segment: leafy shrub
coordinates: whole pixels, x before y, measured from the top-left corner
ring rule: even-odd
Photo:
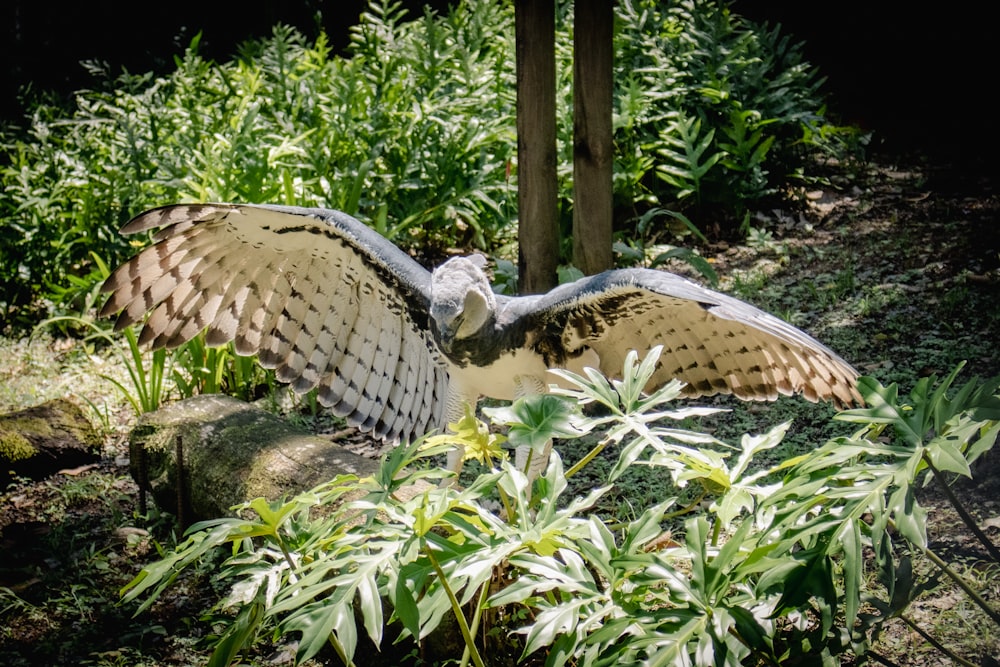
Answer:
[[[41,103],[33,109],[27,130],[2,136],[0,215],[0,305],[5,317],[30,319],[39,308],[49,315],[78,314],[92,306],[98,272],[92,253],[115,265],[133,250],[114,230],[132,215],[148,207],[179,201],[271,202],[336,208],[357,216],[405,248],[419,248],[430,258],[443,248],[474,245],[485,250],[512,239],[516,214],[514,29],[511,3],[467,0],[442,17],[430,13],[408,21],[397,3],[373,1],[354,28],[345,57],[335,56],[323,35],[310,44],[294,30],[278,26],[271,38],[247,44],[238,58],[218,65],[198,56],[196,38],[168,77],[125,75],[78,94],[71,113]],[[684,0],[667,5],[639,0],[618,4],[615,137],[617,153],[614,181],[620,220],[638,217],[649,207],[724,206],[735,219],[756,200],[776,191],[789,173],[801,169],[808,149],[825,146],[840,150],[843,138],[824,120],[817,72],[802,60],[800,50],[774,29],[758,29],[709,0]],[[571,212],[570,29],[558,31],[562,211]],[[571,7],[561,7],[560,26],[571,26]]]
[[[539,396],[493,412],[494,420],[506,424],[511,444],[539,444],[548,437],[601,432],[600,447],[617,447],[620,458],[606,485],[578,498],[568,498],[566,479],[588,464],[591,455],[565,470],[557,453],[535,486],[503,460],[462,490],[432,486],[406,501],[395,495],[405,486],[444,475],[425,468],[425,461],[453,441],[472,446],[474,455],[496,461],[498,439],[471,418],[452,435],[394,449],[371,478],[346,476],[286,501],[253,500],[240,508],[242,518],[222,518],[193,526],[185,542],[140,573],[126,588],[127,601],[143,597],[146,609],[184,569],[219,552],[226,555],[218,576],[232,585],[218,610],[229,614],[210,665],[229,665],[242,649],[269,636],[296,635],[300,662],[330,643],[345,664],[351,664],[362,633],[379,646],[392,631],[403,638],[424,638],[449,617],[457,624],[466,646],[462,664],[487,665],[480,637],[496,637],[534,664],[561,665],[659,664],[663,665],[838,664],[842,653],[864,656],[882,627],[902,612],[928,584],[915,580],[908,565],[915,550],[929,555],[925,513],[913,496],[923,471],[969,473],[969,464],[993,446],[1000,432],[1000,377],[980,385],[971,381],[949,397],[954,374],[933,388],[934,379],[919,382],[906,405],[896,390],[865,378],[859,385],[871,407],[842,413],[840,418],[864,424],[863,430],[768,470],[753,471],[753,458],[780,444],[787,423],[730,449],[704,434],[676,427],[676,423],[713,410],[670,407],[681,387],[674,382],[648,397],[641,392],[657,361],[656,349],[641,364],[634,353],[626,360],[622,381],[562,373],[578,387],[559,396]],[[694,485],[703,497],[684,508],[669,496],[625,524],[610,525],[589,510],[630,465],[665,466],[677,486]],[[586,402],[602,405],[602,417],[584,417],[577,408]],[[967,584],[964,589],[998,626],[1000,619]],[[505,519],[487,508],[487,498],[498,492]],[[899,437],[887,443],[884,430],[889,424]],[[870,567],[881,585],[868,587]]]
[[[801,46],[775,27],[757,26],[730,12],[725,3],[697,0],[663,3],[647,0],[631,0],[618,5],[622,24],[616,43],[616,193],[627,206],[635,202],[690,205],[697,214],[712,208],[720,210],[720,225],[731,230],[743,220],[746,209],[760,199],[773,196],[796,174],[800,175],[813,152],[847,156],[860,147],[863,138],[851,129],[831,125],[826,118],[819,71],[804,60]]]

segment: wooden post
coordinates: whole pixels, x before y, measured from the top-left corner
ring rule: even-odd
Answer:
[[[515,0],[517,99],[519,248],[519,293],[526,294],[546,292],[557,284],[556,270],[559,258],[559,239],[556,158],[555,2],[553,0]]]
[[[574,162],[573,264],[585,274],[590,275],[612,268],[613,150],[612,110],[613,106],[613,27],[614,19],[613,0],[576,0],[574,31]]]

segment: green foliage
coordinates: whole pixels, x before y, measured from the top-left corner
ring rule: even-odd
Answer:
[[[116,593],[122,582],[121,564],[142,560],[144,550],[149,548],[150,534],[134,528],[132,511],[134,498],[127,491],[132,480],[113,471],[92,469],[77,475],[54,475],[43,481],[18,480],[0,490],[0,506],[4,507],[4,545],[0,573],[6,585],[0,587],[0,649],[4,666],[43,664],[105,664],[94,661],[99,650],[111,652],[131,635],[162,636],[167,631],[156,622],[132,624]],[[17,520],[11,520],[15,510],[22,523],[47,526],[29,539],[17,539]],[[29,641],[16,641],[20,628],[30,628]],[[135,659],[118,664],[140,665]],[[21,585],[21,581],[31,581],[31,586]],[[45,567],[31,566],[44,561]]]
[[[661,233],[656,227],[669,229],[671,235],[681,238],[692,235],[707,243],[707,239],[688,217],[682,213],[654,206],[635,219],[634,234],[626,241],[615,241],[613,247],[621,262],[628,266],[646,265],[650,268],[655,268],[672,261],[679,261],[687,264],[699,272],[704,279],[714,286],[718,283],[719,278],[717,273],[708,261],[695,250],[689,247],[661,243],[650,248],[646,247],[648,241]]]
[[[886,622],[901,615],[919,594],[937,584],[935,577],[928,581],[916,581],[911,570],[910,550],[922,552],[961,587],[997,626],[1000,617],[928,547],[926,511],[918,503],[914,494],[921,473],[930,470],[947,489],[945,472],[971,477],[971,463],[994,446],[1000,431],[1000,377],[981,383],[973,379],[948,396],[961,364],[935,388],[937,377],[922,378],[911,392],[909,404],[899,400],[896,384],[885,387],[870,378],[861,378],[858,385],[868,407],[842,412],[837,418],[866,426],[851,438],[837,438],[814,452],[782,464],[791,469],[780,491],[771,500],[777,510],[774,525],[790,536],[767,555],[805,543],[810,551],[801,557],[801,572],[810,579],[802,582],[801,590],[828,590],[820,599],[824,625],[829,626],[841,603],[847,630],[856,646],[863,646],[868,637],[876,637]],[[863,589],[864,549],[873,551],[878,581],[885,587],[881,595]],[[952,494],[946,493],[972,532],[996,561],[1000,559],[1000,552],[988,541]],[[835,590],[831,556],[840,554],[844,580],[842,593]],[[896,438],[888,441],[880,436],[889,425]],[[783,603],[793,602],[800,593],[785,594]],[[862,603],[877,611],[861,614]],[[835,508],[835,517],[825,513]]]
[[[36,331],[61,323],[68,323],[91,332],[83,338],[86,342],[101,341],[113,347],[118,355],[129,376],[130,384],[128,385],[110,376],[103,374],[98,375],[113,385],[129,403],[137,415],[159,409],[166,390],[165,379],[169,377],[172,358],[165,349],[158,349],[151,352],[144,351],[139,345],[138,336],[133,327],[126,328],[123,332],[125,339],[124,345],[112,335],[110,331],[89,320],[79,317],[63,316],[45,320],[38,325]]]
[[[81,91],[69,118],[53,107],[37,107],[26,133],[3,138],[3,193],[0,197],[0,270],[10,287],[0,299],[5,318],[16,316],[16,309],[35,306],[36,295],[46,294],[74,314],[91,305],[81,293],[90,293],[98,273],[88,252],[97,249],[114,265],[134,251],[114,230],[139,210],[176,201],[266,202],[336,208],[360,217],[402,246],[489,245],[513,217],[505,174],[514,149],[512,44],[494,37],[513,32],[511,12],[485,1],[466,10],[404,22],[399,4],[374,2],[352,32],[347,58],[332,56],[325,36],[310,44],[289,28],[277,27],[272,38],[248,45],[239,59],[218,65],[198,56],[196,38],[171,75],[163,79],[123,76],[102,90]]]
[[[714,141],[715,129],[710,129],[703,133],[701,120],[696,118],[678,118],[665,128],[662,135],[663,145],[659,151],[663,160],[657,168],[657,175],[675,189],[678,201],[692,195],[699,206],[702,202],[702,182],[708,173],[725,155],[720,151],[706,154]]]
[[[23,131],[0,135],[0,278],[5,286],[0,302],[5,321],[30,320],[39,308],[51,316],[80,314],[93,305],[99,272],[92,251],[115,265],[135,250],[114,229],[141,209],[178,201],[267,202],[336,208],[357,216],[405,248],[490,247],[513,239],[516,199],[515,81],[513,7],[508,3],[467,0],[441,16],[429,12],[412,20],[394,1],[372,1],[353,28],[345,56],[333,55],[325,35],[310,43],[294,31],[279,25],[269,39],[247,43],[238,58],[222,64],[200,58],[196,37],[168,77],[124,75],[78,93],[71,111],[39,103]],[[810,150],[844,151],[849,131],[835,132],[824,118],[817,74],[802,58],[800,49],[776,29],[753,27],[716,2],[688,0],[666,4],[644,0],[617,4],[615,122],[615,197],[622,221],[653,207],[725,208],[738,220],[756,200],[775,191],[788,174],[802,171]],[[571,35],[569,29],[558,30],[559,98],[561,211],[571,213]],[[559,26],[571,26],[571,5],[564,5]]]
[[[184,544],[146,568],[123,590],[127,601],[143,599],[140,611],[149,607],[183,570],[225,547],[218,577],[230,585],[230,594],[218,604],[229,616],[210,665],[230,665],[240,651],[267,636],[293,634],[299,638],[297,660],[302,662],[330,643],[344,664],[352,664],[362,633],[378,647],[389,635],[421,640],[445,624],[457,625],[466,647],[461,664],[489,665],[481,636],[506,636],[525,660],[552,665],[660,664],[665,665],[836,664],[844,652],[863,657],[884,623],[897,616],[932,582],[917,580],[909,564],[912,548],[927,553],[926,516],[912,495],[919,471],[932,459],[945,470],[968,471],[966,463],[993,446],[1000,430],[1000,377],[984,384],[970,382],[948,397],[954,374],[932,391],[933,379],[915,388],[909,405],[899,402],[895,390],[866,379],[860,384],[869,407],[842,413],[841,418],[866,424],[853,438],[840,438],[771,470],[754,470],[754,457],[779,445],[788,424],[729,448],[706,435],[675,426],[713,410],[672,408],[680,387],[673,383],[648,396],[641,391],[657,363],[658,349],[640,362],[634,352],[626,361],[621,380],[560,373],[575,388],[520,401],[492,412],[494,420],[511,425],[511,444],[600,433],[600,447],[616,446],[619,472],[632,465],[665,466],[678,488],[694,482],[704,490],[700,501],[681,508],[669,492],[626,524],[609,524],[590,510],[617,478],[579,498],[567,497],[567,479],[593,458],[590,454],[568,470],[555,452],[544,475],[533,484],[491,449],[495,466],[464,489],[425,485],[415,494],[398,494],[403,489],[444,476],[424,465],[455,441],[497,444],[470,413],[454,434],[393,449],[372,478],[343,477],[286,501],[253,500],[240,508],[241,518],[218,519],[192,527]],[[864,551],[874,552],[878,586],[870,587]],[[880,437],[888,423],[901,435],[897,444]],[[487,508],[495,493],[500,498],[504,517]],[[602,406],[588,417],[578,408],[588,403]],[[965,583],[967,594],[982,603],[974,588]]]
[[[620,29],[616,37],[616,195],[629,207],[642,201],[667,206],[690,203],[693,215],[721,208],[724,230],[735,232],[746,210],[762,198],[773,196],[793,173],[801,174],[810,152],[846,156],[864,140],[854,129],[834,126],[826,120],[819,72],[804,60],[801,47],[776,27],[754,26],[731,12],[725,3],[697,0],[662,3],[645,0],[634,0],[619,4]]]
[[[173,383],[180,397],[184,398],[199,394],[224,393],[249,402],[259,397],[259,391],[263,388],[270,392],[276,385],[273,370],[266,370],[259,366],[254,358],[237,355],[233,342],[221,347],[211,347],[206,344],[204,335],[200,334],[176,349],[170,352]]]

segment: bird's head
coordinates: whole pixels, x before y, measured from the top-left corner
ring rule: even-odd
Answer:
[[[437,341],[446,354],[451,352],[456,342],[471,337],[493,321],[496,310],[496,300],[484,270],[486,257],[478,255],[452,258],[433,271],[431,282],[431,296],[430,313]]]

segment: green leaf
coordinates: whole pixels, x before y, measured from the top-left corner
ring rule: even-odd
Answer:
[[[752,512],[755,504],[752,494],[744,488],[733,488],[728,490],[725,494],[714,502],[711,508],[715,511],[723,525],[728,527],[734,520],[734,519],[742,514],[744,510]]]
[[[255,637],[264,617],[264,606],[257,601],[243,607],[233,622],[217,641],[206,667],[229,667],[236,659],[240,652],[250,644]]]
[[[921,548],[926,548],[927,544],[926,528],[927,524],[927,511],[919,505],[915,497],[912,486],[907,486],[896,489],[892,494],[887,503],[886,510],[891,512],[896,529],[909,541]]]
[[[361,577],[357,585],[358,604],[368,636],[377,648],[381,643],[384,624],[382,602],[378,585],[372,573],[368,572]]]
[[[494,421],[509,426],[508,441],[515,447],[528,446],[538,453],[551,439],[565,437],[579,437],[581,432],[574,423],[574,406],[558,396],[550,394],[537,394],[515,400],[509,407],[484,408],[484,413],[490,416]]]
[[[763,627],[751,611],[738,606],[731,606],[726,609],[732,616],[739,638],[744,642],[758,655],[773,657],[773,633]]]
[[[420,617],[417,605],[408,585],[408,581],[400,575],[396,580],[393,599],[394,605],[394,611],[397,617],[412,637],[420,637]]]
[[[756,436],[744,434],[741,440],[741,451],[738,459],[729,472],[734,483],[748,468],[756,454],[772,449],[781,444],[792,422],[787,421],[772,428],[764,434]]]
[[[429,453],[433,448],[446,447],[460,447],[463,451],[463,460],[476,460],[485,465],[491,465],[495,461],[501,460],[506,456],[502,446],[507,439],[504,435],[490,432],[488,426],[476,419],[472,405],[466,405],[464,416],[457,422],[448,424],[448,432],[440,435],[431,436],[426,439],[425,454]]]
[[[647,543],[663,534],[661,522],[666,511],[676,503],[676,498],[670,498],[663,502],[648,508],[634,521],[628,524],[622,542],[620,550],[622,554],[635,554],[640,552]]]
[[[967,451],[967,459],[970,463],[975,461],[983,454],[992,449],[1000,435],[1000,421],[995,421],[984,426],[981,430],[978,437],[969,447]]]
[[[947,437],[940,436],[932,439],[927,445],[926,452],[934,467],[943,472],[953,472],[971,479],[972,475],[971,467],[960,448],[966,441],[957,442]]]
[[[177,547],[174,552],[161,560],[150,563],[130,582],[122,588],[123,602],[130,602],[153,588],[149,596],[134,613],[138,614],[150,607],[164,590],[173,582],[184,567],[199,560],[209,552],[231,539],[233,524],[239,524],[239,520],[221,519],[204,524],[205,528],[190,535],[186,541]]]
[[[358,640],[357,628],[353,608],[351,604],[337,604],[330,612],[336,637],[349,661],[353,662],[353,658],[356,652]],[[306,634],[303,632],[303,641],[306,641]]]
[[[843,559],[842,570],[843,576],[845,627],[854,628],[860,604],[860,596],[864,586],[864,574],[863,545],[861,537],[861,526],[859,521],[852,521],[846,524],[840,536],[843,550]]]
[[[827,632],[832,627],[835,607],[838,600],[831,558],[827,555],[825,545],[821,545],[795,554],[794,558],[800,566],[785,573],[782,594],[776,608],[780,610],[790,610],[799,609],[813,603],[820,611],[823,632]]]
[[[352,627],[354,623],[353,614],[350,610],[350,604],[342,604],[331,605],[326,601],[317,601],[303,606],[294,613],[283,623],[283,627],[286,632],[301,632],[301,637],[296,653],[296,661],[301,663],[316,655],[330,639],[334,629],[343,624],[345,607],[350,613],[349,621]],[[348,653],[345,646],[345,653],[349,660],[353,655],[353,651]]]
[[[657,255],[650,264],[650,268],[654,268],[673,259],[679,259],[689,264],[713,285],[717,285],[719,281],[718,274],[709,262],[699,254],[688,248],[674,247]]]

